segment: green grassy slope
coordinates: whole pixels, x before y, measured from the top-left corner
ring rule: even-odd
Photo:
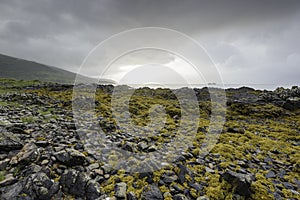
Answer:
[[[74,83],[75,77],[76,79],[76,74],[65,70],[50,66],[49,66],[35,62],[17,58],[4,55],[0,54],[0,78],[10,78],[22,80],[37,80],[47,82],[67,83],[71,84]],[[114,83],[113,81],[107,80],[102,80],[101,83]]]

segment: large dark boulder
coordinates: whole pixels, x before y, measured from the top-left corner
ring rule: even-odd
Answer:
[[[6,129],[0,127],[0,151],[4,151],[17,150],[22,148],[23,146],[23,145],[18,137],[17,137],[12,133],[7,132]]]
[[[282,107],[288,110],[294,111],[295,110],[300,109],[300,98],[298,97],[291,97],[287,99],[284,103]]]
[[[247,174],[243,174],[234,172],[230,170],[227,170],[227,171],[222,174],[221,173],[222,178],[228,182],[233,186],[236,187],[235,191],[233,191],[237,194],[242,195],[240,196],[250,197],[252,193],[251,186],[252,181],[253,177],[251,175]]]
[[[86,173],[77,171],[73,169],[69,169],[71,170],[66,170],[62,175],[60,181],[60,183],[64,192],[68,194],[74,195],[76,197],[81,197],[81,198],[85,197],[89,200],[96,199],[101,195],[100,187],[99,183],[98,183],[90,178]]]
[[[32,175],[28,177],[23,189],[23,193],[24,193],[31,197],[35,199],[47,200],[50,199],[58,192],[59,188],[59,183],[52,180],[43,172],[39,172],[37,173]]]

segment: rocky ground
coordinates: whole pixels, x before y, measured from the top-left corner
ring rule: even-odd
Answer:
[[[79,137],[73,118],[72,105],[72,87],[67,85],[49,84],[3,80],[0,85],[0,199],[8,200],[15,199],[144,199],[195,199],[199,200],[216,199],[300,199],[300,88],[296,87],[289,89],[278,88],[274,91],[258,91],[250,88],[230,89],[226,90],[227,98],[227,108],[225,125],[216,145],[208,154],[201,154],[201,148],[199,144],[204,138],[209,125],[209,117],[211,113],[208,89],[195,89],[198,99],[202,119],[192,145],[186,150],[179,153],[176,160],[160,169],[150,172],[132,173],[122,169],[115,169],[110,163],[99,160]],[[158,134],[153,137],[141,139],[136,137],[133,131],[119,130],[109,108],[113,86],[102,86],[97,89],[96,106],[100,125],[109,139],[123,149],[130,152],[154,152],[158,150],[161,144],[176,136],[174,132],[178,127],[178,120],[180,113],[176,99],[169,90],[155,90],[147,88],[137,91],[129,109],[137,125],[144,126],[149,118],[147,109],[154,103],[160,103],[166,107],[168,125]],[[155,94],[153,98],[147,98],[148,93]]]

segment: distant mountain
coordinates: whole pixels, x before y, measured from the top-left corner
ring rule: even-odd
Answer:
[[[66,83],[71,84],[75,82],[76,74],[72,72],[61,69],[55,67],[42,64],[32,61],[30,61],[9,56],[0,54],[0,78],[11,78],[21,80],[37,80],[47,82]],[[115,82],[107,79],[99,80],[99,83],[104,84],[115,84]],[[85,79],[89,82],[88,80],[93,80],[87,77],[81,76],[81,80]]]

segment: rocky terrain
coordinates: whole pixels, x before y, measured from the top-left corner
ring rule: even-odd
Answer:
[[[123,169],[114,169],[109,161],[105,162],[100,160],[88,149],[77,133],[72,110],[72,86],[25,81],[2,80],[0,84],[0,198],[5,200],[18,199],[28,200],[33,199],[126,199],[130,200],[139,199],[173,199],[177,200],[194,199],[200,200],[225,199],[300,199],[300,87],[294,87],[290,89],[279,88],[274,91],[260,91],[249,88],[231,89],[226,90],[227,100],[226,121],[217,143],[208,154],[200,154],[202,148],[199,144],[204,138],[208,128],[211,111],[209,94],[207,88],[195,89],[202,119],[192,146],[178,154],[176,160],[160,169],[150,172],[138,172],[130,173]],[[178,108],[178,102],[170,90],[145,88],[137,91],[132,99],[129,109],[136,124],[142,126],[148,123],[148,107],[156,102],[164,105],[168,116],[167,124],[157,136],[142,139],[136,138],[134,132],[120,131],[110,111],[110,103],[113,86],[99,86],[96,95],[96,107],[100,125],[111,141],[117,143],[120,148],[130,152],[154,152],[160,148],[160,144],[165,143],[171,138],[176,136],[173,132],[177,129],[180,116]],[[152,93],[151,99],[146,95]]]

